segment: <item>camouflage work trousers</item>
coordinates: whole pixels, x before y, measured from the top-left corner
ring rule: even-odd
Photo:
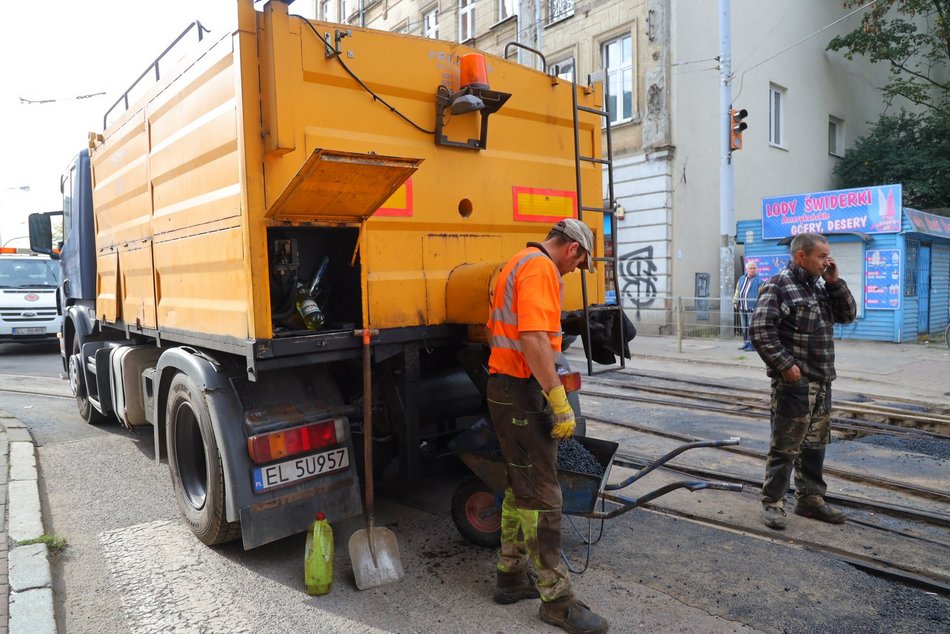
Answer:
[[[497,570],[507,573],[523,572],[530,561],[537,574],[537,587],[543,601],[572,597],[573,593],[566,569],[561,560],[561,538],[562,496],[556,473],[557,443],[550,435],[553,419],[539,384],[533,379],[520,379],[503,375],[492,375],[488,382],[488,405],[493,424],[506,460],[508,485],[502,505],[501,545]]]
[[[810,380],[804,376],[797,383],[788,383],[780,378],[773,378],[771,386],[771,441],[767,460],[765,481],[762,490],[762,504],[768,506],[783,506],[793,471],[795,476],[796,497],[798,504],[809,507],[816,507],[822,505],[827,488],[822,476],[825,448],[830,441],[831,383]]]

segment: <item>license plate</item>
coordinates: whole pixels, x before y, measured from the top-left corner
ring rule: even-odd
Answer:
[[[253,473],[253,484],[255,492],[261,492],[269,489],[312,478],[349,467],[348,449],[344,447],[325,452],[262,467],[254,468]]]
[[[46,334],[47,331],[45,327],[22,327],[18,328],[13,328],[13,335],[33,335]]]

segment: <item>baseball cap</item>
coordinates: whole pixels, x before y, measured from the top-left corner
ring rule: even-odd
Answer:
[[[586,265],[586,271],[595,272],[595,265],[593,260],[594,254],[594,237],[592,231],[585,223],[573,218],[568,218],[558,222],[553,228],[566,236],[571,240],[576,242],[587,252]]]

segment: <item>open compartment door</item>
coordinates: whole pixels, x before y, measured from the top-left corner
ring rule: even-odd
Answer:
[[[267,218],[288,221],[304,221],[361,222],[369,218],[416,170],[424,159],[418,159],[354,153],[316,148],[311,155],[266,213]]]

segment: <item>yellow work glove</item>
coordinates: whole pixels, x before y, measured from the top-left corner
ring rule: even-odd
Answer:
[[[551,433],[551,437],[560,440],[570,439],[573,435],[576,423],[573,410],[567,399],[567,394],[563,385],[559,385],[547,393],[543,394],[550,405],[554,416],[554,424]]]

